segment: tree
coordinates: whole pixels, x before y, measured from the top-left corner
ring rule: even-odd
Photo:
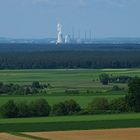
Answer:
[[[54,104],[52,108],[52,114],[55,115],[61,115],[59,116],[63,115],[67,115],[67,111],[65,107],[65,104],[63,102],[59,102],[61,103]]]
[[[58,104],[53,105],[52,110],[52,114],[55,115],[69,115],[79,112],[81,109],[80,105],[76,102],[73,100],[69,100],[67,101],[58,103]]]
[[[104,85],[108,85],[109,81],[109,75],[107,74],[103,74],[99,75],[100,82]]]
[[[25,102],[19,102],[21,103],[17,103],[18,112],[16,113],[18,113],[18,117],[27,117],[31,116],[30,111],[29,105]]]
[[[3,85],[3,82],[0,82],[0,89]]]
[[[45,99],[39,99],[30,103],[30,109],[32,116],[49,116],[51,109],[51,107]]]
[[[9,100],[8,102],[1,106],[0,111],[1,109],[1,115],[4,117],[9,118],[13,118],[17,117],[18,108],[17,107],[13,100]]]
[[[88,104],[87,110],[90,114],[95,113],[103,113],[107,111],[109,107],[109,104],[107,99],[105,98],[95,98],[92,102]]]
[[[39,82],[38,81],[34,81],[33,83],[32,81],[32,88],[40,88],[41,87]]]
[[[81,109],[80,105],[75,101],[73,100],[69,100],[64,102],[67,114],[71,114],[79,112]]]
[[[128,85],[129,89],[129,92],[127,96],[126,97],[127,102],[131,110],[136,112],[140,112],[140,78],[134,78],[134,79],[130,81]]]
[[[122,98],[120,98],[112,100],[110,104],[110,109],[114,112],[119,112],[117,113],[126,112],[128,111],[128,107],[125,99],[124,97]]]
[[[31,89],[29,87],[25,87],[24,90],[24,94],[26,95],[31,94]]]

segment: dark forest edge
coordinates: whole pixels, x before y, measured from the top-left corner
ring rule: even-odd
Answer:
[[[140,67],[140,44],[76,44],[78,45],[70,44],[66,45],[44,44],[0,44],[0,69],[52,69],[73,68],[136,68]]]
[[[76,69],[77,68],[87,68],[92,69],[92,68],[96,69],[103,68],[139,68],[140,66],[140,51],[134,51],[130,50],[130,51],[84,51],[58,51],[38,52],[10,52],[0,53],[0,69],[55,69],[72,68]]]

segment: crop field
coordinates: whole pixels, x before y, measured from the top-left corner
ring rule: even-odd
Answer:
[[[132,127],[133,128],[140,127],[140,114],[138,113],[139,114],[133,113],[135,114],[122,114],[102,115],[96,115],[76,116],[52,117],[32,118],[28,118],[8,119],[0,119],[0,131],[3,132],[31,132],[50,131],[56,131],[75,130],[81,130],[98,129],[102,129],[121,128],[128,128]]]
[[[47,138],[51,140],[127,140],[139,140],[140,138],[140,128],[128,128],[124,129],[118,129],[96,130],[92,130],[76,131],[69,131],[63,132],[65,131],[53,132],[34,132],[24,133],[27,134],[30,136],[34,136],[42,138]]]

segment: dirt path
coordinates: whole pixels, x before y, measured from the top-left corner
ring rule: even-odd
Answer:
[[[32,139],[22,138],[24,137],[15,136],[11,134],[5,133],[0,133],[0,140],[30,140]]]
[[[131,128],[133,129],[129,128],[131,129],[117,129],[101,130],[95,130],[79,131],[72,131],[50,132],[35,132],[25,133],[27,134],[44,138],[47,138],[53,140],[140,140],[140,128]]]

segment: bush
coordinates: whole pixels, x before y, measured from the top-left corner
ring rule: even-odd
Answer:
[[[98,98],[94,99],[91,103],[88,104],[87,111],[90,113],[88,114],[93,114],[96,113],[94,114],[99,113],[103,113],[107,112],[108,108],[109,108],[109,104],[107,99],[105,98]]]
[[[18,110],[18,109],[16,105],[13,100],[9,100],[8,102],[1,106],[0,111],[1,109],[1,116],[7,118],[14,118],[18,116],[18,112],[17,114]]]
[[[112,88],[112,91],[121,91],[122,89],[116,85],[115,84]]]
[[[119,99],[115,99],[111,101],[110,106],[111,111],[118,113],[125,112],[129,111],[128,110],[128,108],[125,98],[117,98]]]

